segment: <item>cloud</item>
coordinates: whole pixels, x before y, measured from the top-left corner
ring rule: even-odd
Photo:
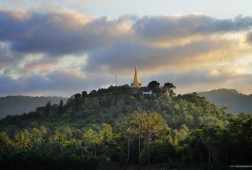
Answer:
[[[69,11],[53,11],[49,13],[38,13],[34,12],[30,13],[22,13],[17,16],[14,12],[6,11],[2,11],[0,14],[1,23],[0,24],[1,29],[0,32],[0,40],[5,41],[11,41],[11,50],[26,53],[46,53],[54,55],[68,54],[88,51],[98,47],[106,45],[115,39],[125,36],[123,31],[120,27],[123,22],[116,20],[110,21],[106,18],[96,18],[88,17]],[[20,16],[26,16],[21,19]]]
[[[11,52],[8,47],[9,46],[4,43],[0,43],[0,55],[1,53],[0,58],[1,62],[0,65],[2,68],[5,64],[6,63],[10,62],[13,58],[13,56]]]
[[[252,32],[248,32],[247,37],[247,41],[248,43],[252,43]]]
[[[176,46],[165,48],[161,48],[145,45],[147,44],[134,44],[127,42],[116,42],[109,48],[102,48],[98,50],[93,51],[89,53],[88,70],[99,70],[102,72],[116,73],[115,72],[127,73],[130,67],[137,65],[147,74],[155,75],[166,71],[179,72],[184,71],[192,69],[190,68],[206,67],[211,64],[217,64],[221,61],[235,60],[235,51],[241,51],[237,45],[237,43],[232,41],[228,41],[224,39],[218,40],[205,40],[195,41],[189,44],[181,46]]]
[[[148,16],[140,18],[136,16],[126,15],[116,19],[105,17],[100,18],[87,16],[67,9],[59,9],[45,12],[0,10],[0,95],[19,94],[69,95],[84,90],[90,90],[111,85],[115,83],[115,76],[117,72],[120,82],[131,84],[134,65],[138,66],[141,79],[145,84],[154,79],[173,82],[179,87],[179,91],[185,92],[189,90],[194,91],[200,89],[225,86],[234,88],[249,87],[250,82],[244,80],[246,76],[251,77],[249,69],[242,69],[238,62],[242,63],[246,56],[250,55],[252,46],[248,42],[252,42],[252,35],[250,31],[252,24],[252,18],[239,16],[234,19],[218,19],[203,15],[159,16],[154,17]]]
[[[71,72],[61,72],[55,71],[57,72],[52,72],[46,75],[33,75],[29,77],[21,77],[17,79],[12,79],[9,77],[5,76],[0,77],[1,86],[0,87],[1,95],[18,94],[40,94],[53,95],[49,93],[51,93],[59,95],[68,96],[76,92],[75,88],[80,89],[80,86],[85,83],[82,83],[85,81],[79,77],[75,75],[71,74]],[[67,91],[65,90],[68,89]]]
[[[11,2],[15,3],[19,3],[24,1],[26,0],[11,0]]]
[[[100,74],[89,74],[84,78],[79,75],[67,70],[62,70],[58,71],[54,71],[49,73],[45,75],[34,74],[28,77],[19,77],[18,79],[14,79],[10,77],[6,76],[0,76],[0,84],[1,82],[0,89],[1,95],[19,94],[34,95],[45,95],[50,96],[54,95],[63,96],[70,96],[74,94],[85,90],[89,91],[96,88],[101,87],[101,84],[109,85],[114,82],[114,79],[105,75]]]
[[[210,74],[212,70],[208,68],[206,69],[197,69],[191,70],[187,72],[176,73],[172,72],[163,73],[156,76],[150,76],[142,78],[141,80],[144,84],[148,84],[151,80],[156,80],[162,84],[166,82],[172,82],[175,86],[176,84],[176,93],[180,94],[194,92],[204,91],[213,89],[224,88],[238,89],[240,91],[246,93],[250,93],[252,92],[251,88],[252,82],[252,74],[237,74],[235,75],[229,72],[221,69],[218,75],[214,75]]]
[[[74,2],[73,0],[73,5],[77,7],[78,5],[78,7],[84,5],[85,5],[89,3],[100,2],[104,2],[104,0],[75,0]]]
[[[228,19],[222,19],[222,20],[203,15],[199,15],[191,14],[192,15],[178,16],[168,16],[146,17],[140,18],[133,26],[134,30],[143,38],[149,40],[157,41],[162,40],[172,40],[187,37],[199,35],[213,34],[220,33],[225,33],[234,31],[240,31],[249,29],[252,25],[252,17],[247,17],[237,16],[234,20]]]

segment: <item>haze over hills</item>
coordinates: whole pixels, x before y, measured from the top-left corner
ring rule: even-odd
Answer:
[[[23,96],[7,96],[5,97],[0,97],[0,119],[3,118],[8,115],[19,115],[25,113],[29,113],[27,112],[33,111],[38,107],[45,106],[47,102],[51,101],[51,104],[59,104],[60,100],[62,99],[65,104],[67,100],[67,98],[63,97],[48,96],[50,97],[43,96],[41,97]]]
[[[222,88],[224,89],[220,89],[203,92],[201,92],[197,93],[201,96],[207,97],[206,98],[207,100],[218,106],[222,108],[225,106],[227,106],[227,113],[238,113],[242,112],[247,113],[252,113],[252,104],[251,106],[252,100],[252,94],[248,95],[243,94],[234,89],[226,89]]]

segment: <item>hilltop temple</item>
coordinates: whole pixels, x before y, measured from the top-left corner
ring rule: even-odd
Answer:
[[[131,84],[132,92],[136,94],[137,93],[138,93],[145,95],[152,95],[152,90],[148,87],[142,87],[142,84],[139,79],[138,74],[137,68],[135,65],[135,72],[133,82]]]
[[[135,65],[135,72],[133,82],[131,83],[131,87],[136,88],[138,88],[142,86],[142,84],[139,80],[138,75],[137,68]]]
[[[147,86],[142,87],[142,84],[139,79],[138,74],[137,68],[135,65],[135,72],[133,82],[131,84],[132,92],[135,94],[139,94],[151,96],[153,95],[156,96],[163,96],[167,95],[167,91],[166,88],[162,87],[157,91],[153,91],[152,89]]]

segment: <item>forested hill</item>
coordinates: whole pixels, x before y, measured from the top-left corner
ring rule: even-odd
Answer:
[[[47,102],[51,101],[51,104],[59,104],[60,100],[62,99],[65,104],[67,100],[67,98],[61,97],[41,97],[23,96],[7,96],[5,97],[0,97],[0,119],[3,118],[8,115],[19,115],[25,113],[29,113],[27,112],[33,111],[38,107],[46,105]]]
[[[235,114],[243,112],[246,113],[252,114],[252,94],[250,95],[245,95],[241,93],[240,94],[237,90],[229,89],[216,89],[218,90],[213,90],[205,92],[201,92],[197,93],[201,96],[204,96],[209,101],[222,108],[225,108],[227,113],[233,113]]]
[[[57,105],[47,104],[30,113],[16,116],[8,116],[0,121],[0,169],[124,169],[226,169],[231,165],[252,165],[251,155],[252,151],[252,115],[244,114],[233,115],[227,114],[221,109],[195,93],[175,96],[173,92],[168,96],[163,97],[157,96],[144,96],[140,94],[133,94],[129,85],[114,87],[112,86],[106,89],[93,90],[89,94],[84,91],[70,97],[65,105],[62,101]],[[159,90],[156,86],[154,90]]]

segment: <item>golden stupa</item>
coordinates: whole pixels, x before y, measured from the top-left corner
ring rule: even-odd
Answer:
[[[133,82],[131,84],[132,87],[141,87],[142,84],[139,80],[138,75],[137,68],[135,65],[135,72]]]

